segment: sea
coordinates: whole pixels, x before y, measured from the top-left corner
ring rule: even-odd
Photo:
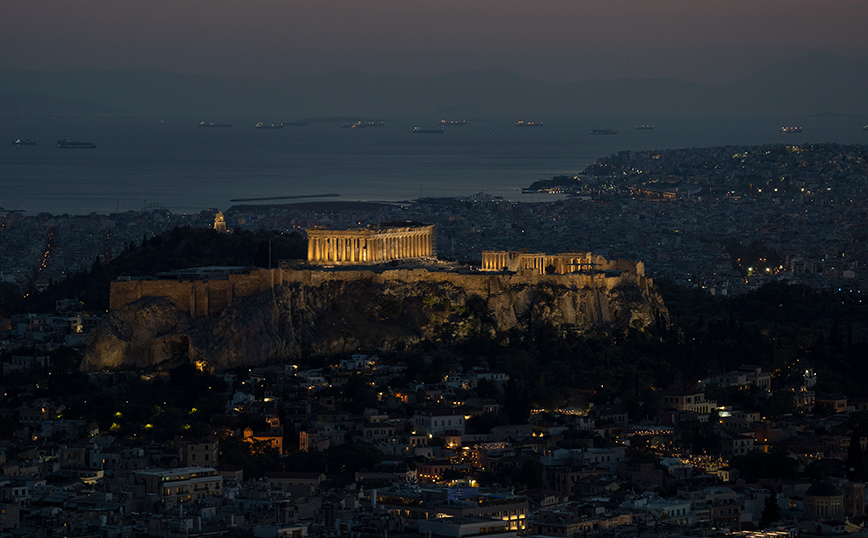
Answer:
[[[158,207],[177,213],[192,213],[207,209],[225,210],[237,204],[286,203],[301,201],[405,201],[428,197],[465,197],[480,193],[509,200],[537,202],[548,200],[551,195],[522,193],[520,189],[541,178],[577,174],[595,160],[618,152],[735,145],[825,143],[868,144],[868,132],[861,130],[868,118],[830,114],[781,118],[638,118],[629,120],[520,118],[467,119],[465,126],[446,126],[442,134],[413,133],[413,128],[436,129],[439,118],[384,119],[382,127],[341,128],[348,119],[322,119],[280,129],[255,129],[255,124],[263,118],[231,118],[231,128],[201,128],[196,119],[120,118],[0,118],[0,208],[32,214],[43,212],[58,214],[112,213]],[[95,142],[96,149],[58,149],[57,140]],[[800,134],[781,134],[781,126],[802,126]],[[543,123],[538,127],[516,127],[518,119]],[[618,134],[593,136],[591,129],[612,129]],[[12,145],[14,139],[36,140],[36,145]],[[635,130],[635,124],[654,124],[654,130]],[[209,122],[224,122],[225,118],[205,118]]]

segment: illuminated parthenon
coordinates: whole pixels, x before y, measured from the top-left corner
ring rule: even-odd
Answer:
[[[436,256],[435,241],[435,227],[431,225],[422,225],[406,224],[396,225],[383,224],[364,228],[344,230],[330,230],[315,228],[307,230],[308,242],[308,263],[321,265],[340,264],[376,264],[397,260],[419,258],[431,258]]]

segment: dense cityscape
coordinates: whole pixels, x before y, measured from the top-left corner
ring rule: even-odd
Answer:
[[[868,199],[867,147],[830,145],[733,147],[619,153],[599,160],[574,176],[543,179],[528,187],[536,201],[514,202],[486,195],[393,202],[322,202],[218,208],[180,216],[158,206],[116,214],[58,215],[0,211],[0,364],[0,536],[287,536],[420,537],[605,536],[609,537],[710,536],[791,537],[865,532],[868,434],[868,320],[860,296],[868,284],[868,246],[863,226]],[[280,251],[304,259],[307,229],[338,230],[407,222],[435,225],[437,257],[472,275],[479,271],[483,250],[556,254],[583,252],[644,263],[644,274],[658,284],[670,312],[649,324],[621,327],[534,326],[527,331],[481,334],[454,345],[431,339],[414,348],[376,347],[338,356],[310,356],[263,366],[243,364],[221,371],[193,362],[123,371],[86,371],[80,368],[89,337],[101,324],[119,324],[102,300],[75,294],[67,284],[83,274],[96,278],[121,262],[132,268],[173,241],[213,234],[215,246],[228,236],[265,231],[295,247],[252,245],[250,266],[278,267]],[[464,310],[443,298],[425,296],[418,307],[427,317],[466,320]],[[401,313],[401,305],[382,305],[372,324]],[[159,278],[139,271],[116,278]]]

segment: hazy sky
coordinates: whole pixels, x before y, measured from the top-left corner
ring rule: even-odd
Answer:
[[[814,50],[849,56],[868,57],[868,0],[295,0],[0,0],[0,68],[56,70],[78,67],[108,68],[143,67],[190,73],[210,73],[241,77],[280,78],[353,69],[376,74],[391,73],[419,75],[500,66],[544,81],[571,81],[604,77],[672,77],[701,82],[726,82],[781,59],[793,58]]]

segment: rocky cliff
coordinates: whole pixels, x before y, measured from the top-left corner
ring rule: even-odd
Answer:
[[[82,369],[92,371],[174,366],[188,360],[215,371],[296,359],[304,355],[329,355],[376,348],[411,349],[425,340],[454,345],[484,332],[493,333],[548,324],[582,330],[649,325],[656,316],[669,317],[661,298],[650,280],[632,273],[612,276],[511,274],[463,274],[420,270],[377,272],[353,271],[287,271],[272,289],[233,299],[218,315],[193,317],[168,297],[143,297],[112,312],[90,337]]]

